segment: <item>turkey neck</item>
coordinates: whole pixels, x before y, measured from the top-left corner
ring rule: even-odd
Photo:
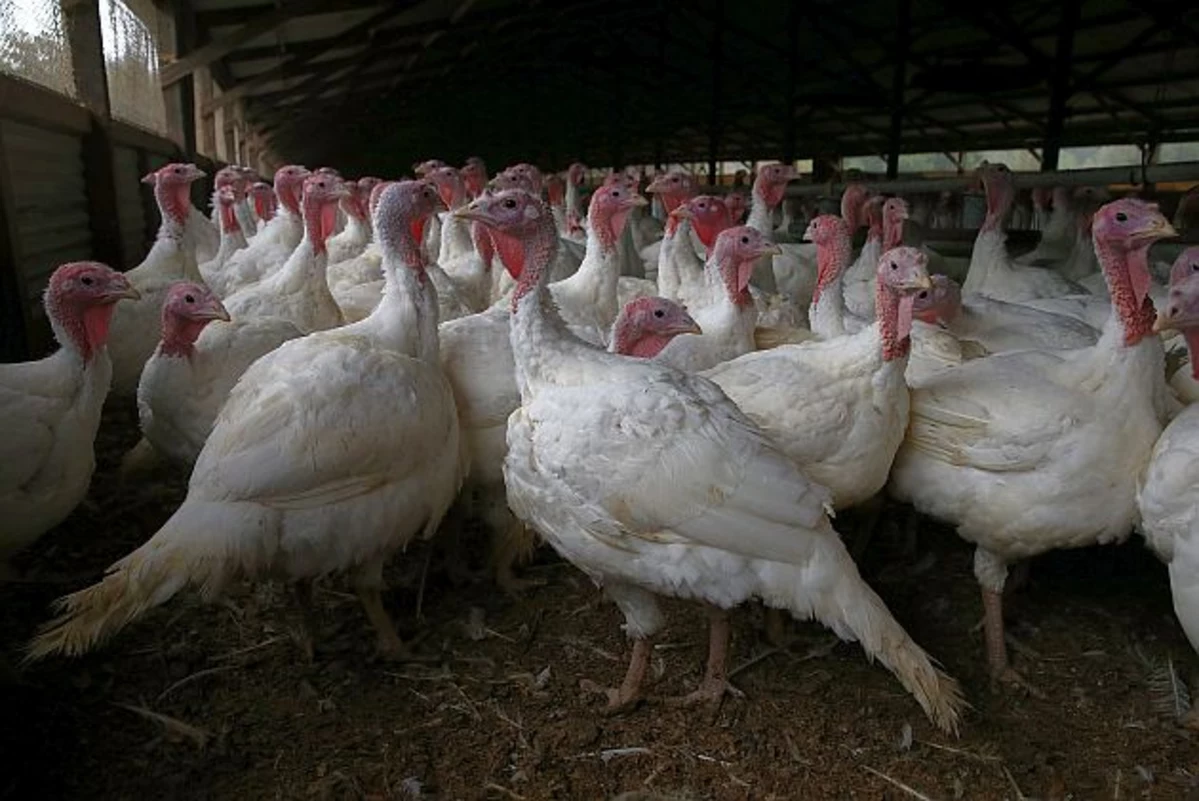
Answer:
[[[1117,324],[1122,335],[1122,342],[1125,347],[1135,346],[1143,339],[1151,336],[1155,313],[1153,302],[1147,294],[1138,304],[1131,276],[1133,270],[1144,274],[1148,272],[1148,245],[1130,250],[1126,250],[1108,241],[1095,241],[1094,247],[1110,293],[1112,308],[1112,318]]]
[[[382,299],[369,316],[359,322],[338,330],[368,336],[376,345],[433,364],[438,364],[439,341],[437,334],[438,315],[436,291],[426,273],[420,249],[410,235],[401,232],[380,244],[384,285]]]
[[[440,248],[437,262],[443,265],[463,258],[469,255],[474,249],[470,221],[457,217],[452,212],[443,216]]]
[[[174,314],[164,315],[162,337],[158,350],[159,354],[165,357],[184,358],[190,359],[195,354],[195,342],[211,320],[192,320]]]
[[[904,222],[902,219],[891,222],[884,219],[883,227],[882,246],[882,251],[885,252],[903,244],[903,236]]]
[[[845,271],[850,262],[852,247],[848,235],[834,237],[832,242],[817,245],[818,280],[809,313],[812,330],[824,339],[844,335],[844,313],[843,284]]]
[[[555,379],[563,377],[564,362],[582,356],[601,352],[571,334],[560,315],[547,286],[550,267],[557,253],[558,237],[551,218],[547,215],[532,238],[522,243],[520,276],[513,297],[513,313],[510,319],[510,339],[515,362],[517,383],[520,389],[523,402],[529,402],[539,385],[557,383]]]
[[[884,362],[907,358],[910,351],[910,336],[912,305],[914,298],[908,296],[903,298],[888,287],[883,279],[876,280],[875,302],[878,331],[881,342],[882,356]],[[901,336],[900,327],[900,312],[906,314],[908,321],[908,331]],[[901,310],[901,306],[906,306],[906,311]]]
[[[777,206],[777,202],[772,205],[764,194],[764,190],[760,187],[755,186],[753,193],[753,201],[746,224],[751,227],[768,236],[772,236],[773,229],[771,225],[771,217],[773,209]]]

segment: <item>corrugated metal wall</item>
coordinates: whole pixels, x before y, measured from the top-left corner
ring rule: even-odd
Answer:
[[[146,219],[143,195],[141,189],[138,151],[132,148],[119,146],[114,149],[114,158],[113,163],[118,217],[124,256],[129,268],[138,265],[147,252],[146,237]]]
[[[81,150],[82,140],[80,136],[50,131],[3,119],[0,123],[0,138],[12,183],[18,262],[17,268],[23,274],[29,303],[35,317],[41,315],[41,295],[51,273],[62,263],[89,258],[91,253],[91,239]]]

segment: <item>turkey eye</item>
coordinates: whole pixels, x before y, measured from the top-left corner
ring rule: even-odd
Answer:
[[[186,303],[191,304],[195,302],[193,295],[189,294],[185,295],[184,299]]]
[[[653,314],[656,318],[660,318],[664,317],[664,312],[660,309],[656,309]]]
[[[747,245],[749,244],[749,239],[747,236],[743,236],[742,238],[741,236],[741,243]]]
[[[91,286],[94,282],[92,278],[86,276],[81,279],[82,284],[86,286]]]
[[[515,208],[516,204],[513,199],[508,199],[503,202],[504,207],[510,209]]]
[[[1117,212],[1114,218],[1119,222],[1126,222],[1128,218],[1126,214],[1122,212]]]
[[[1195,262],[1197,263],[1192,263],[1191,267],[1193,272],[1199,272],[1199,262]]]
[[[893,270],[897,270],[898,266],[895,262],[891,262],[890,265],[890,269]]]
[[[928,293],[927,289],[922,291],[918,293],[918,298],[922,299],[926,299],[928,297]]]

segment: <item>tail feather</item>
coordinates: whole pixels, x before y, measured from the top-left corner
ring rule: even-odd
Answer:
[[[262,521],[256,527],[232,516],[245,513],[234,504],[185,502],[149,541],[113,565],[100,582],[56,601],[57,617],[45,624],[27,648],[25,662],[33,662],[54,654],[78,656],[94,648],[154,607],[162,605],[188,586],[195,586],[206,599],[216,596],[234,576],[253,574],[269,561],[271,554],[261,549],[241,533],[245,531],[263,530]]]
[[[960,713],[968,707],[957,681],[939,669],[927,653],[916,644],[889,611],[883,601],[861,578],[855,565],[842,546],[840,554],[828,554],[837,564],[824,567],[835,569],[836,575],[814,591],[810,582],[791,580],[786,607],[796,616],[803,618],[815,617],[845,640],[860,642],[869,659],[878,659],[916,699],[934,725],[946,732],[957,735],[960,723]]]

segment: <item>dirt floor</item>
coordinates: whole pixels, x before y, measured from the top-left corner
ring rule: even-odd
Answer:
[[[823,799],[1199,799],[1199,736],[1178,726],[1163,681],[1172,666],[1185,681],[1197,663],[1171,614],[1165,571],[1138,544],[1052,555],[1034,563],[1029,583],[1009,598],[1008,612],[1017,666],[1046,698],[989,690],[976,623],[981,613],[968,547],[945,529],[921,520],[914,543],[906,534],[908,511],[893,506],[867,550],[863,571],[910,633],[960,680],[974,705],[957,740],[936,731],[889,673],[815,624],[795,624],[790,646],[775,650],[764,641],[757,609],[735,615],[734,680],[747,697],[728,699],[716,714],[653,703],[622,717],[601,717],[598,699],[579,690],[580,678],[619,681],[628,651],[617,614],[575,570],[542,552],[529,572],[548,583],[514,602],[483,582],[456,588],[446,580],[435,548],[420,620],[416,615],[418,578],[428,550],[419,548],[394,560],[389,610],[428,662],[395,665],[374,659],[372,635],[355,599],[335,582],[322,586],[316,658],[308,665],[289,636],[297,615],[284,588],[264,584],[208,607],[183,597],[150,614],[101,650],[81,660],[52,660],[14,678],[0,676],[0,797],[28,799]],[[103,568],[151,535],[184,495],[180,477],[119,485],[115,470],[121,452],[135,441],[131,418],[109,415],[98,445],[101,462],[89,502],[17,563],[35,576],[68,576],[67,584],[0,584],[0,643],[11,665],[57,593],[89,583]],[[678,696],[696,686],[707,650],[704,617],[694,606],[670,603],[670,628],[656,649],[654,696]]]

